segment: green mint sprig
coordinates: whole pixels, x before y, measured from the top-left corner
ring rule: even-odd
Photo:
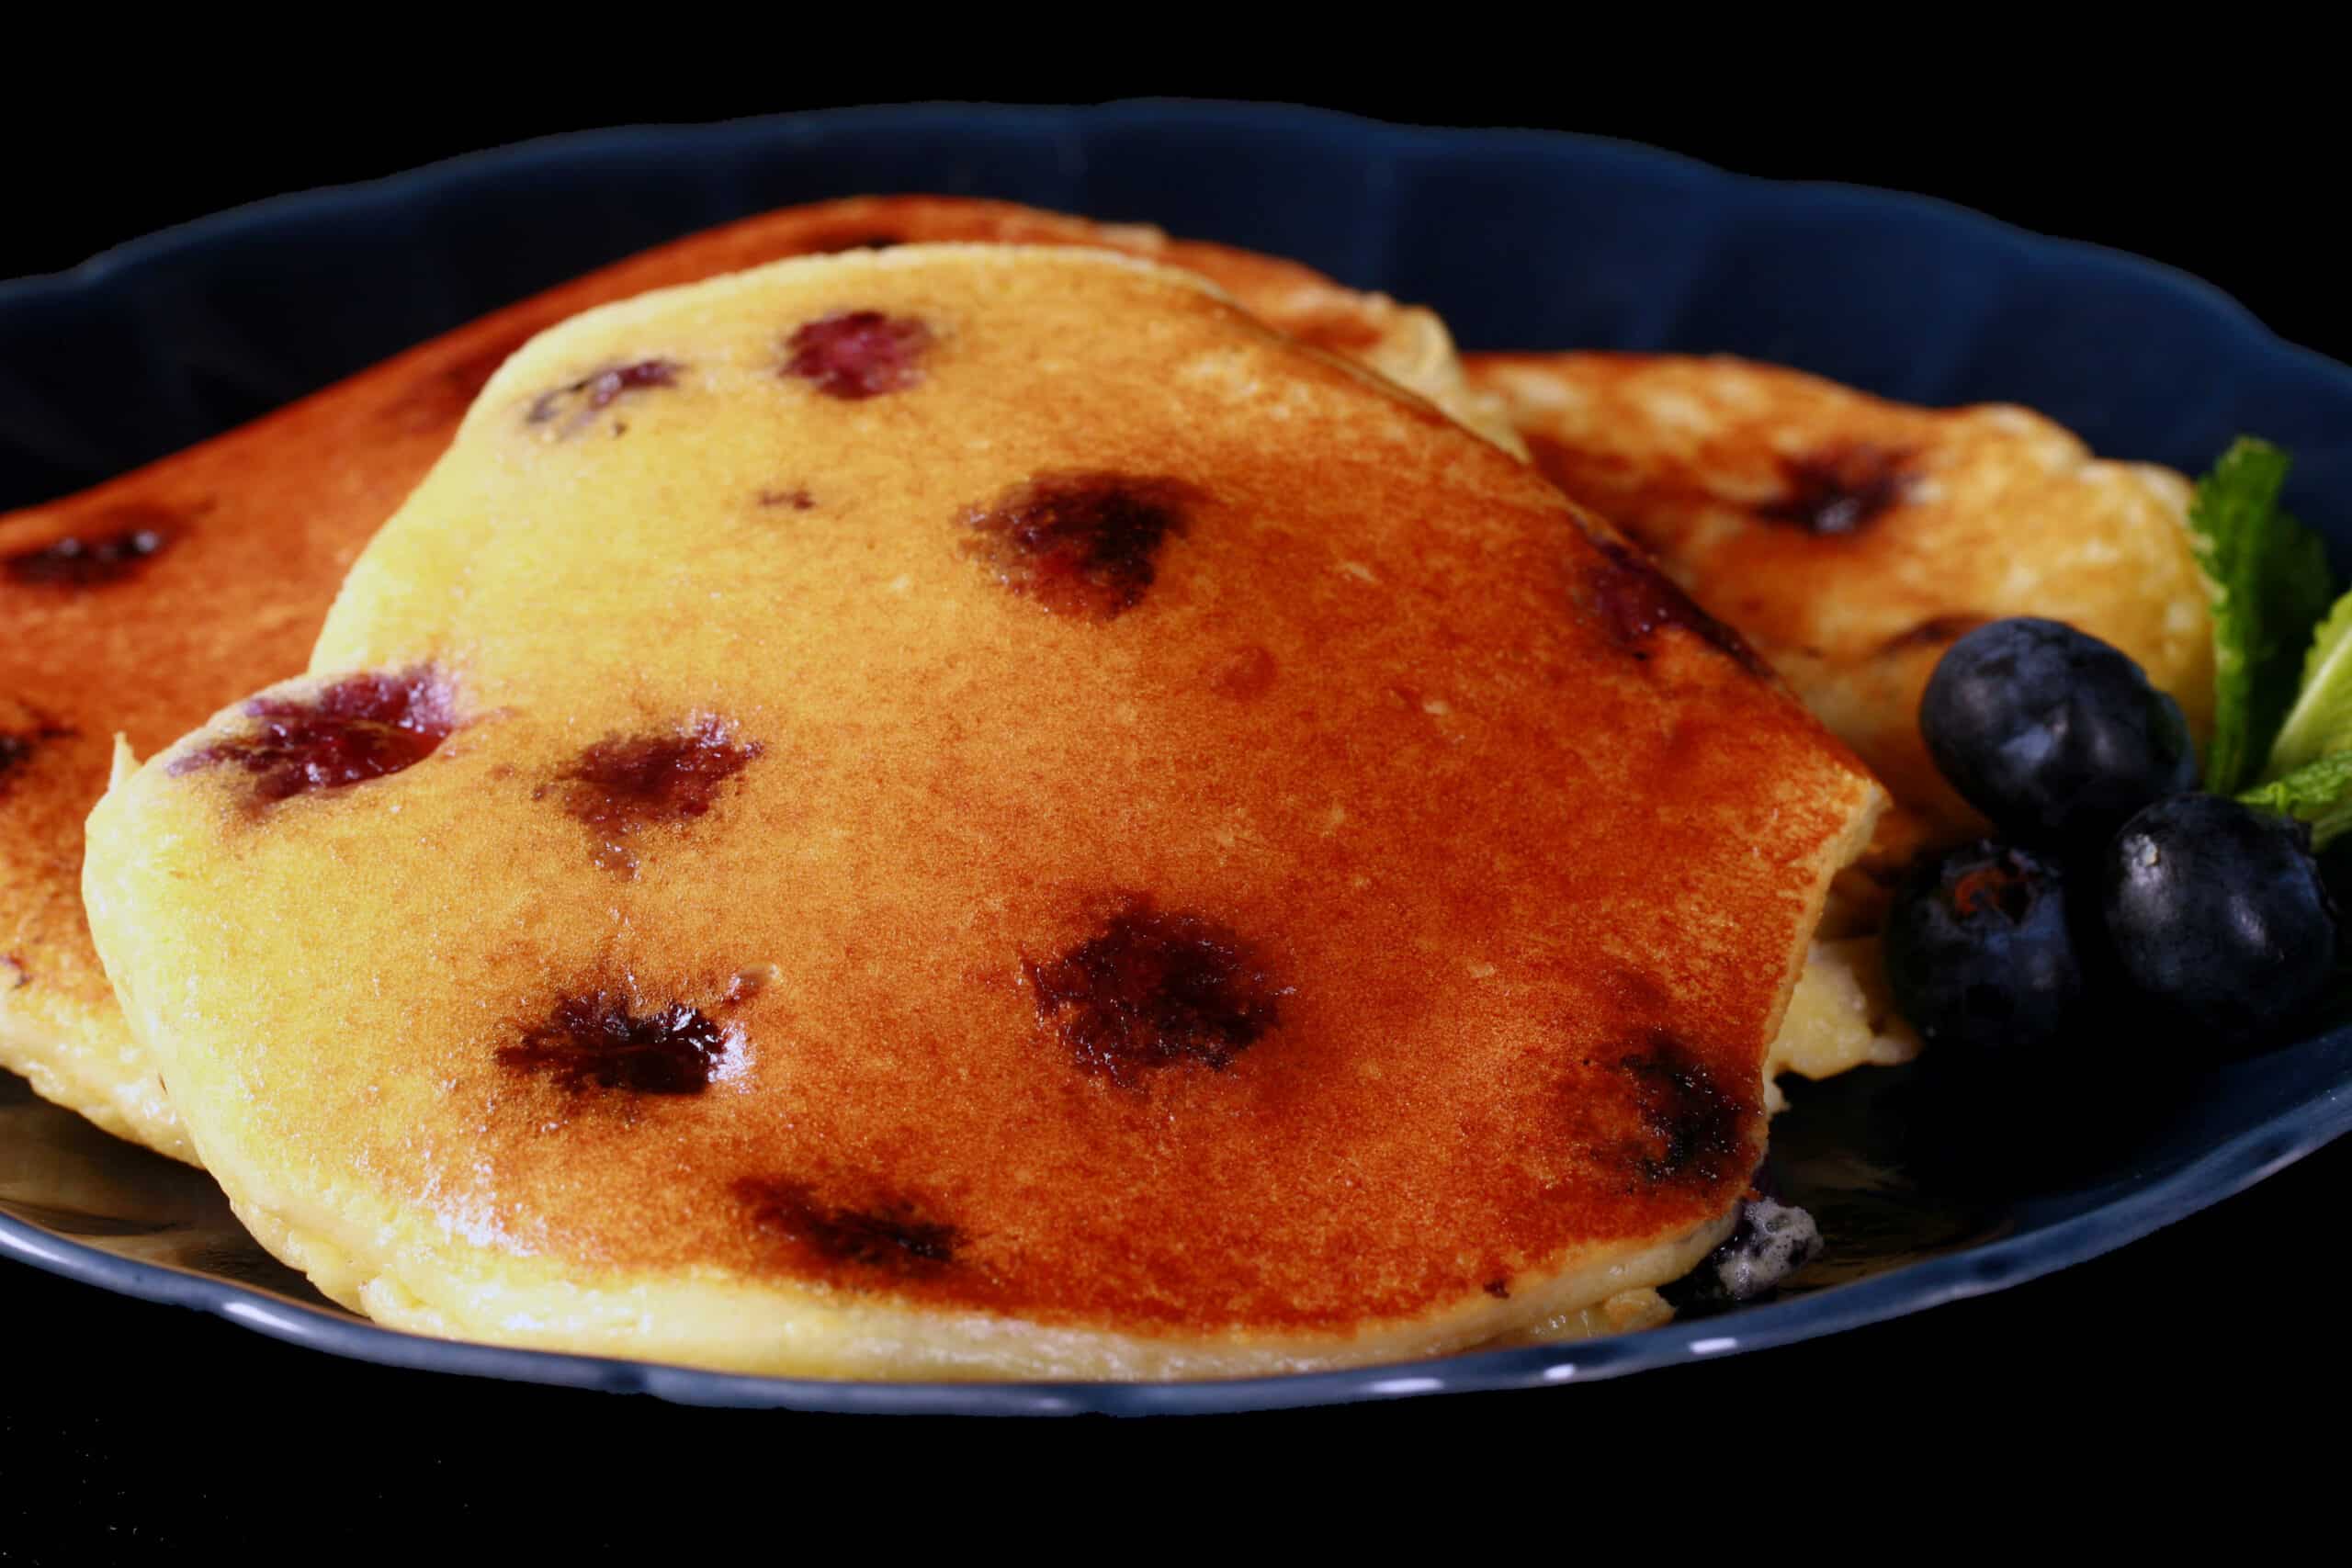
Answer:
[[[2333,595],[2323,542],[2277,504],[2290,462],[2288,453],[2266,442],[2242,436],[2197,485],[2188,518],[2198,555],[2211,585],[2216,660],[2214,728],[2205,763],[2206,786],[2217,794],[2237,794],[2266,773],[2272,745],[2296,700],[2300,673],[2296,658]]]
[[[2352,593],[2339,600],[2315,630],[2304,660],[2300,689],[2282,723],[2261,776],[2265,781],[2276,780],[2352,746]]]
[[[2335,752],[2242,794],[2239,798],[2246,803],[2294,818],[2310,825],[2314,850],[2322,849],[2352,827],[2352,749]]]
[[[2307,823],[2317,848],[2352,829],[2352,592],[2328,605],[2333,590],[2323,541],[2283,511],[2278,502],[2291,460],[2286,452],[2264,441],[2241,436],[2198,483],[2188,519],[2198,556],[2211,586],[2216,681],[2213,733],[2205,761],[2205,787]]]

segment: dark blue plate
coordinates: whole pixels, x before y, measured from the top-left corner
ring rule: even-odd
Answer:
[[[1439,307],[1467,347],[1724,350],[1785,362],[1915,401],[2017,400],[2047,411],[2108,454],[2199,469],[2238,431],[2260,432],[2298,453],[2291,503],[2352,558],[2352,370],[2281,343],[2214,289],[2145,261],[2029,235],[1932,201],[1841,186],[1762,184],[1641,148],[1544,134],[1406,130],[1306,110],[1143,103],[1094,109],[891,108],[573,136],[481,155],[378,183],[270,201],[127,245],[66,275],[0,285],[0,508],[74,490],[221,430],[508,300],[676,234],[771,207],[848,194],[920,191],[994,196],[1295,256],[1348,282]],[[1921,1105],[1902,1071],[1800,1088],[1774,1133],[1774,1179],[1817,1213],[1833,1245],[1779,1300],[1634,1335],[1343,1372],[1195,1384],[865,1385],[754,1378],[431,1340],[379,1329],[326,1303],[245,1238],[208,1179],[93,1132],[0,1074],[0,1252],[118,1292],[205,1309],[282,1338],[379,1362],[724,1404],[862,1411],[1206,1412],[1583,1381],[1812,1337],[2009,1284],[2093,1257],[2242,1189],[2352,1126],[2352,1031],[2340,1031],[2189,1080],[2153,1086],[2108,1140],[2061,1139],[2072,1159],[2021,1168],[1994,1136],[1940,1157],[1909,1121]]]

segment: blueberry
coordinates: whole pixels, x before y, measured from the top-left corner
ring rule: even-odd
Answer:
[[[1940,660],[1925,691],[1919,714],[1922,735],[1939,770],[1959,793],[2015,840],[2037,845],[2097,842],[2146,804],[2196,787],[2198,768],[2192,739],[2178,703],[2152,685],[2137,663],[2114,647],[2053,620],[2018,618],[1991,622],[1957,640]]]
[[[2301,824],[2222,797],[2187,795],[2151,806],[2132,818],[2116,837],[2102,867],[2102,909],[2116,959],[2132,983],[2167,1013],[2226,1047],[2257,1044],[2312,1006],[2330,979],[2337,951],[2337,917]]]
[[[2069,921],[2064,877],[2057,864],[2030,851],[1988,840],[1966,845],[1922,862],[1906,878],[1890,910],[1883,945],[1887,976],[1897,1008],[1928,1043],[1990,1055],[2030,1051],[2055,1042],[2076,1021],[2086,987]]]

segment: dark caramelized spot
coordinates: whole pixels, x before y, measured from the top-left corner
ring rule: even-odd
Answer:
[[[532,404],[526,417],[530,424],[560,423],[560,434],[570,435],[583,427],[594,416],[629,392],[652,388],[674,387],[681,365],[664,358],[656,358],[599,369],[571,384],[541,394]]]
[[[1754,508],[1757,516],[1802,528],[1816,536],[1834,536],[1857,533],[1902,502],[1910,481],[1903,468],[1910,454],[1856,442],[1782,460],[1785,492],[1781,499]]]
[[[816,502],[810,491],[805,488],[788,490],[763,490],[758,493],[757,502],[762,508],[788,507],[796,511],[807,511],[814,508]]]
[[[1709,1184],[1736,1174],[1731,1164],[1742,1152],[1744,1125],[1752,1109],[1746,1100],[1722,1088],[1702,1060],[1669,1034],[1657,1030],[1642,1049],[1622,1059],[1620,1068],[1633,1079],[1635,1104],[1649,1138],[1634,1157],[1645,1179],[1655,1185],[1687,1179]]]
[[[1040,475],[963,518],[976,536],[966,542],[966,552],[985,564],[1005,586],[1057,613],[1109,619],[1136,605],[1155,581],[1157,555],[1167,536],[1186,532],[1190,510],[1203,500],[1202,491],[1178,479],[1103,472],[1058,472]]]
[[[164,508],[143,502],[117,507],[100,518],[96,528],[7,556],[4,570],[12,581],[33,587],[84,591],[117,583],[134,574],[172,544],[182,529],[178,516]]]
[[[1130,897],[1099,931],[1048,964],[1023,963],[1040,1022],[1056,1032],[1081,1067],[1132,1086],[1142,1073],[1187,1063],[1220,1071],[1278,1022],[1278,999],[1287,994],[1235,931],[1203,916],[1157,911],[1148,898]]]
[[[220,739],[175,759],[166,770],[174,777],[229,763],[254,776],[254,800],[265,807],[300,795],[349,786],[405,770],[430,756],[456,728],[450,694],[431,668],[422,667],[392,674],[367,673],[342,678],[307,698],[264,697],[246,704],[243,713],[257,722],[250,732]]]
[[[965,1238],[959,1229],[929,1214],[926,1206],[901,1197],[887,1197],[849,1207],[825,1202],[809,1184],[787,1179],[742,1179],[734,1184],[734,1193],[758,1229],[805,1252],[820,1264],[854,1267],[903,1275],[931,1274],[953,1263]]]
[[[20,990],[31,985],[34,979],[31,971],[19,956],[14,953],[0,954],[0,976],[5,976],[10,982],[6,987],[10,990]]]
[[[1487,1294],[1499,1300],[1508,1300],[1511,1294],[1508,1278],[1496,1278],[1486,1282],[1483,1288]]]
[[[1611,637],[1639,659],[1648,659],[1650,640],[1661,629],[1679,626],[1702,639],[1760,678],[1769,677],[1770,670],[1735,630],[1702,611],[1687,594],[1632,547],[1613,540],[1595,541],[1605,560],[1586,575],[1592,606]]]
[[[585,749],[558,778],[565,789],[564,809],[596,832],[601,840],[600,862],[619,867],[633,864],[627,840],[650,824],[689,821],[706,815],[715,803],[719,787],[758,758],[763,750],[757,742],[738,743],[729,726],[707,716],[682,730],[650,735],[609,737]]]
[[[888,316],[876,310],[832,312],[798,326],[786,342],[786,375],[811,381],[820,392],[844,400],[860,400],[904,389],[921,379],[920,360],[933,340],[929,327],[920,320]]]
[[[497,1063],[514,1072],[545,1075],[564,1089],[575,1092],[595,1088],[653,1095],[701,1094],[730,1044],[728,1029],[692,1008],[678,1002],[640,1017],[622,996],[601,990],[592,994],[563,998],[555,1004],[547,1021],[525,1031],[520,1043],[497,1049]]]
[[[2040,877],[2036,868],[2011,851],[1990,862],[1966,871],[1951,884],[1950,896],[1954,911],[1964,919],[1989,910],[1996,911],[2012,924],[2021,923],[2033,908]]]

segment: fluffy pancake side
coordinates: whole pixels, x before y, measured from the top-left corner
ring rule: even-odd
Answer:
[[[1888,876],[1922,848],[1983,832],[1985,824],[1939,777],[1917,730],[1918,697],[1945,648],[1976,625],[2003,616],[2035,614],[2067,621],[2123,649],[2181,703],[2200,739],[2210,722],[2212,676],[2209,596],[2186,529],[2188,482],[2159,466],[2098,460],[2070,431],[2012,405],[1936,410],[1887,401],[1802,372],[1733,358],[1581,353],[1473,356],[1471,382],[1501,400],[1547,476],[1634,536],[1695,599],[1738,629],[1826,723],[1861,755],[1894,795],[1870,863]]]
[[[1262,318],[1306,341],[1371,365],[1515,448],[1516,437],[1464,384],[1443,325],[1430,312],[1343,288],[1303,265],[1225,247],[1176,241],[1145,225],[1104,225],[1000,203],[926,197],[851,199],[769,213],[650,251],[481,319],[258,422],[76,496],[0,517],[0,1066],[26,1074],[39,1091],[114,1132],[184,1159],[193,1156],[151,1067],[124,1025],[90,943],[78,902],[83,820],[106,784],[110,736],[125,733],[141,751],[163,746],[232,698],[302,668],[329,602],[360,548],[444,451],[463,412],[497,367],[532,334],[600,303],[792,255],[944,240],[1102,247],[1153,258],[1208,276]]]
[[[921,247],[780,265],[603,310],[538,339],[493,377],[452,449],[354,570],[305,677],[121,774],[90,822],[87,906],[110,972],[211,1168],[256,1234],[345,1302],[424,1331],[763,1371],[865,1376],[1206,1376],[1431,1352],[1525,1328],[1681,1273],[1721,1235],[1763,1145],[1763,1063],[1832,874],[1868,838],[1878,788],[1730,636],[1531,470],[1377,379],[1279,337],[1180,274],[1071,251]]]

